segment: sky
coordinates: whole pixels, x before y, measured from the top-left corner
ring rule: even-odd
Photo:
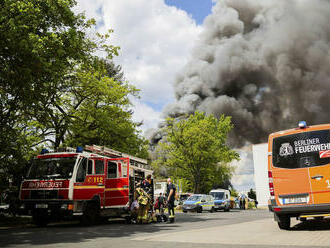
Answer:
[[[174,6],[185,11],[189,14],[191,18],[195,20],[198,25],[202,24],[206,16],[207,16],[211,13],[211,9],[214,4],[211,0],[165,0],[165,3],[170,6]]]
[[[205,17],[211,13],[212,4],[212,0],[123,0],[119,1],[109,0],[79,0],[76,12],[85,12],[88,18],[92,18],[96,19],[98,32],[104,32],[110,28],[115,31],[110,39],[112,44],[121,47],[119,56],[115,58],[115,62],[122,66],[126,79],[140,90],[140,99],[132,98],[134,115],[133,114],[134,121],[143,122],[141,128],[143,133],[150,128],[156,128],[162,119],[162,110],[168,104],[174,101],[173,84],[176,75],[189,59],[191,51],[202,29],[202,24]]]
[[[76,12],[84,12],[88,18],[94,18],[97,23],[95,31],[103,33],[110,29],[114,30],[110,39],[111,44],[121,47],[119,56],[114,59],[116,64],[121,65],[126,79],[140,90],[140,99],[132,98],[133,108],[133,119],[138,122],[143,122],[141,129],[143,133],[151,129],[155,129],[163,119],[162,112],[163,108],[174,101],[173,83],[176,76],[189,60],[193,49],[203,28],[203,21],[212,11],[214,0],[95,0],[78,0],[78,5],[75,9]],[[241,187],[245,189],[249,186],[251,175],[244,175],[251,172],[239,169],[245,163],[239,162],[236,166],[239,172],[245,176],[235,178],[236,181],[249,185]],[[245,156],[244,150],[241,155]]]

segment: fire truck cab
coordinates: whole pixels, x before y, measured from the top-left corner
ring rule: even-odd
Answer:
[[[26,179],[22,182],[20,192],[21,208],[28,212],[32,216],[35,223],[40,226],[46,225],[51,221],[69,217],[80,216],[83,224],[95,224],[100,217],[115,217],[119,216],[124,217],[129,215],[129,206],[133,199],[135,183],[140,181],[146,176],[153,173],[148,165],[146,160],[135,157],[104,147],[94,146],[85,146],[89,152],[82,151],[82,149],[61,152],[47,153],[45,150],[33,160],[32,165],[29,171]]]

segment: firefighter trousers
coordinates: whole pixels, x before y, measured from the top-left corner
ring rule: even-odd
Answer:
[[[148,217],[149,204],[145,205],[140,205],[138,211],[137,223],[141,224],[145,224],[149,223],[149,215]]]

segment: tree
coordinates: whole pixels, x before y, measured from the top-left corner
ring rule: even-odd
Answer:
[[[54,98],[59,87],[65,83],[65,76],[76,65],[77,61],[85,61],[98,47],[95,42],[87,38],[85,30],[92,26],[93,21],[86,21],[84,15],[76,15],[69,9],[75,5],[75,0],[1,0],[0,5],[0,123],[0,144],[1,148],[0,157],[0,171],[4,174],[9,171],[17,171],[25,163],[24,158],[31,152],[31,148],[36,140],[29,135],[37,130],[31,126],[31,114],[48,107],[41,105],[48,99]]]
[[[76,145],[95,144],[108,146],[137,156],[147,157],[146,141],[142,138],[137,130],[138,123],[132,122],[132,113],[129,108],[131,104],[128,96],[137,96],[138,90],[120,77],[120,68],[115,69],[113,63],[102,59],[96,59],[92,66],[82,67],[77,74],[77,79],[79,83],[78,87],[72,91],[70,99],[74,99],[74,104],[71,108],[71,114],[72,120],[68,128],[68,135],[66,143],[70,145]]]
[[[163,164],[169,168],[174,176],[183,178],[191,182],[192,190],[196,193],[207,192],[216,184],[221,184],[227,181],[232,176],[233,169],[227,164],[235,159],[239,159],[239,154],[230,149],[226,144],[227,135],[232,128],[230,117],[226,117],[223,115],[218,119],[211,115],[208,116],[203,113],[196,112],[185,119],[179,120],[171,118],[167,118],[167,126],[165,127],[166,135],[166,141],[160,144],[160,151],[157,164],[161,160]]]
[[[231,188],[230,191],[231,196],[234,197],[238,197],[239,195],[239,193],[233,188]]]
[[[35,115],[36,119],[43,129],[43,133],[54,136],[54,140],[49,140],[46,136],[43,138],[51,143],[53,148],[57,148],[64,145],[75,146],[83,146],[87,144],[95,144],[109,146],[116,149],[136,155],[141,155],[142,150],[145,150],[143,157],[146,156],[145,142],[137,130],[137,124],[132,121],[132,112],[128,109],[131,105],[129,96],[137,96],[138,90],[123,79],[123,75],[120,67],[116,67],[110,60],[102,59],[95,57],[87,64],[81,64],[72,72],[70,77],[71,83],[61,91],[57,92],[57,102],[50,99],[46,104],[48,107],[47,111],[38,111],[44,115]]]
[[[88,30],[95,24],[94,20],[87,20],[83,14],[75,14],[71,8],[76,4],[75,0],[1,0],[0,5],[0,137],[0,185],[5,185],[5,178],[15,175],[18,179],[24,170],[24,165],[34,153],[33,148],[39,145],[50,144],[55,148],[66,143],[75,143],[69,138],[78,137],[80,131],[86,131],[81,142],[90,142],[98,135],[104,135],[104,144],[111,144],[118,139],[117,149],[125,142],[130,142],[130,146],[124,147],[127,152],[133,150],[136,154],[140,153],[146,155],[145,142],[136,130],[138,123],[134,123],[131,119],[131,113],[128,109],[129,104],[128,95],[137,95],[137,90],[122,79],[123,75],[111,61],[114,56],[118,55],[119,48],[108,44],[111,30],[105,34],[87,35]],[[120,122],[121,137],[116,138],[97,133],[105,127],[112,132],[116,132],[114,119]],[[94,56],[96,51],[101,51],[106,59],[101,60]],[[89,125],[90,129],[85,128]]]
[[[256,200],[256,192],[251,188],[249,192],[248,193],[248,197],[252,199]]]

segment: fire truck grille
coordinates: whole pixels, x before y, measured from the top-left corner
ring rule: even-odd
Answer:
[[[32,191],[31,192],[31,199],[58,199],[58,190],[34,190]]]

